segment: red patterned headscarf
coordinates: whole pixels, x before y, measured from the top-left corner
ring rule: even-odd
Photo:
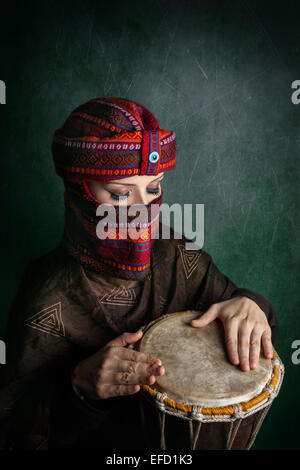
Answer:
[[[101,203],[90,193],[87,182],[93,180],[106,182],[136,175],[155,175],[175,168],[176,154],[175,133],[161,128],[153,114],[142,105],[126,99],[105,97],[93,99],[75,109],[60,128],[55,132],[52,146],[52,150],[56,171],[65,181],[65,228],[63,240],[69,251],[79,262],[99,272],[127,279],[145,279],[150,269],[150,252],[155,240],[150,235],[154,233],[152,223],[158,225],[157,214],[154,221],[150,220],[151,215],[149,204],[147,221],[149,225],[146,230],[141,231],[140,236],[137,240],[125,239],[99,239],[96,234],[97,219],[96,208]],[[160,205],[162,200],[161,196],[151,203]],[[128,217],[128,223],[133,219]],[[117,206],[117,211],[122,209]]]

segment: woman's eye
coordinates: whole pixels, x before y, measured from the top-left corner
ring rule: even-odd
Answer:
[[[160,190],[160,187],[156,187],[158,188],[147,188],[147,192],[151,194],[158,194]]]
[[[110,192],[111,197],[115,200],[124,200],[128,198],[130,194],[129,192],[124,195],[117,194]]]

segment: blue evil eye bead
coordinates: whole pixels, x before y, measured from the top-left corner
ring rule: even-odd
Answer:
[[[159,160],[159,156],[158,152],[154,152],[150,153],[148,158],[150,163],[155,163]]]

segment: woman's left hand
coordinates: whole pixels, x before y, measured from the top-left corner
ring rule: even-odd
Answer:
[[[217,318],[221,320],[223,324],[225,332],[225,341],[229,360],[235,365],[239,365],[243,371],[248,371],[251,369],[256,369],[259,364],[259,360],[261,344],[266,358],[273,358],[273,349],[271,339],[271,329],[269,325],[265,314],[254,301],[246,297],[236,297],[223,302],[212,304],[207,311],[198,318],[190,322],[191,326],[198,327],[204,327]]]

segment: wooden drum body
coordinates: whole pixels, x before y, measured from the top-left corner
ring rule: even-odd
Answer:
[[[226,426],[226,436],[223,449],[238,448],[239,435],[245,428],[244,422],[251,421],[251,434],[242,448],[250,448],[269,409],[280,388],[284,373],[284,366],[274,350],[273,360],[260,356],[259,368],[245,372],[228,361],[225,345],[223,325],[219,320],[215,320],[205,327],[197,328],[191,326],[190,321],[199,316],[201,312],[200,311],[179,312],[162,316],[148,324],[144,329],[143,337],[135,347],[140,351],[160,358],[165,369],[165,375],[156,378],[154,385],[142,387],[142,396],[153,404],[158,413],[160,429],[160,447],[166,449],[166,414],[178,417],[189,422],[190,444],[191,449],[203,448],[200,444],[211,438],[212,442],[208,442],[208,448],[214,449],[214,434],[210,425],[201,431],[202,423],[216,425]],[[216,449],[221,445],[216,443]]]

